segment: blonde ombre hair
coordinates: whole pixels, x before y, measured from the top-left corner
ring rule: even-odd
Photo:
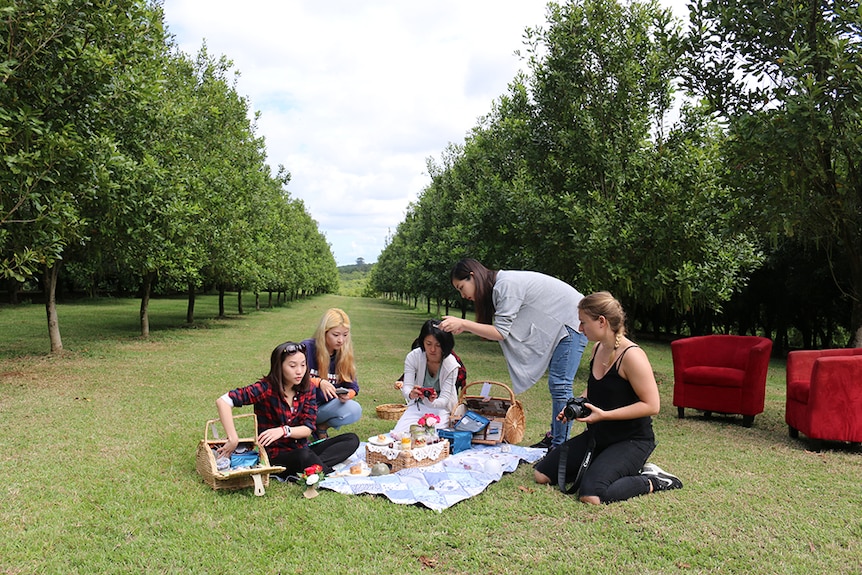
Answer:
[[[612,363],[623,338],[626,334],[625,324],[626,320],[626,316],[621,304],[610,292],[602,291],[588,295],[581,299],[577,307],[592,319],[596,320],[603,316],[607,321],[610,328],[615,335],[615,341],[607,365]]]
[[[318,372],[323,380],[328,377],[330,358],[326,345],[326,333],[330,330],[337,327],[343,327],[350,330],[350,319],[344,311],[338,308],[330,308],[322,316],[314,336],[316,347],[316,359]],[[338,381],[351,382],[356,379],[356,369],[351,336],[349,332],[343,346],[336,353],[335,373]]]

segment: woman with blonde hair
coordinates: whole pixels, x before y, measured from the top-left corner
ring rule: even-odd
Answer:
[[[337,428],[354,423],[360,419],[362,412],[360,404],[353,399],[359,392],[353,348],[350,333],[350,319],[344,311],[338,308],[330,308],[323,314],[313,337],[302,342],[306,347],[306,354],[309,370],[313,382],[317,384],[316,397],[318,406],[317,425],[314,435],[315,440],[327,437],[327,429]]]
[[[658,491],[681,488],[683,483],[679,479],[646,461],[656,446],[651,417],[659,412],[660,398],[652,367],[644,351],[626,336],[624,311],[620,303],[608,292],[598,292],[582,298],[578,306],[580,329],[594,345],[583,407],[571,402],[556,416],[563,421],[574,419],[587,425],[586,430],[552,451],[535,465],[535,481],[541,484],[575,483],[571,491],[577,488],[580,501],[595,504],[615,502]]]

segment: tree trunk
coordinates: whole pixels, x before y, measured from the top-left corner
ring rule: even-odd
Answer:
[[[257,291],[254,292],[255,300],[255,309],[256,311],[260,311],[260,293]]]
[[[9,293],[9,303],[12,305],[18,305],[19,301],[19,296],[21,289],[22,284],[15,279],[11,279],[7,281]]]
[[[225,294],[225,289],[222,285],[219,288],[219,318],[226,318],[225,309],[225,304],[224,300]]]
[[[244,311],[242,299],[242,288],[237,289],[238,315],[243,315]]]
[[[195,291],[196,291],[193,282],[188,282],[188,298],[187,313],[186,320],[187,324],[194,324],[194,316],[195,300],[196,296]]]
[[[59,263],[55,262],[51,267],[46,267],[44,277],[46,301],[46,310],[51,353],[54,354],[63,352],[63,346],[60,333],[56,305],[56,285],[59,269]]]
[[[140,310],[140,317],[141,335],[144,339],[148,337],[150,331],[149,326],[148,309],[153,281],[154,281],[157,272],[149,272],[144,275],[142,289],[142,296]]]

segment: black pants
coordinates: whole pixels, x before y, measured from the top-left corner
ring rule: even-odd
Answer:
[[[651,440],[626,440],[594,449],[591,465],[584,474],[580,485],[579,496],[597,496],[604,503],[627,500],[632,497],[649,493],[650,486],[648,478],[638,473],[655,447],[655,442]],[[586,452],[588,445],[588,436],[586,431],[568,440],[569,452],[567,460],[567,481],[573,480]],[[552,484],[556,484],[560,457],[559,449],[553,449],[535,465],[535,469],[549,477]]]
[[[269,460],[272,465],[284,466],[286,470],[280,476],[285,477],[298,474],[311,465],[318,464],[322,466],[325,474],[333,473],[333,466],[347,459],[356,451],[360,444],[358,436],[353,433],[344,433],[326,439],[307,448],[299,449],[283,453],[276,458]]]

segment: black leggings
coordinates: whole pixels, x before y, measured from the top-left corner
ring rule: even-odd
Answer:
[[[276,458],[269,460],[272,465],[282,466],[287,469],[278,476],[285,478],[291,475],[295,476],[311,465],[318,464],[322,466],[325,474],[333,473],[333,466],[347,459],[356,451],[360,444],[358,436],[353,433],[344,433],[326,439],[307,448],[298,449],[282,453]]]
[[[639,474],[640,470],[656,446],[653,440],[626,440],[595,449],[590,465],[583,475],[578,493],[580,497],[589,496],[597,496],[602,503],[621,501],[650,492],[650,484],[648,478]],[[567,481],[573,481],[586,452],[589,436],[585,432],[568,440],[569,450],[566,473]],[[546,456],[536,464],[535,469],[550,478],[552,485],[557,483],[560,449],[552,449]]]

